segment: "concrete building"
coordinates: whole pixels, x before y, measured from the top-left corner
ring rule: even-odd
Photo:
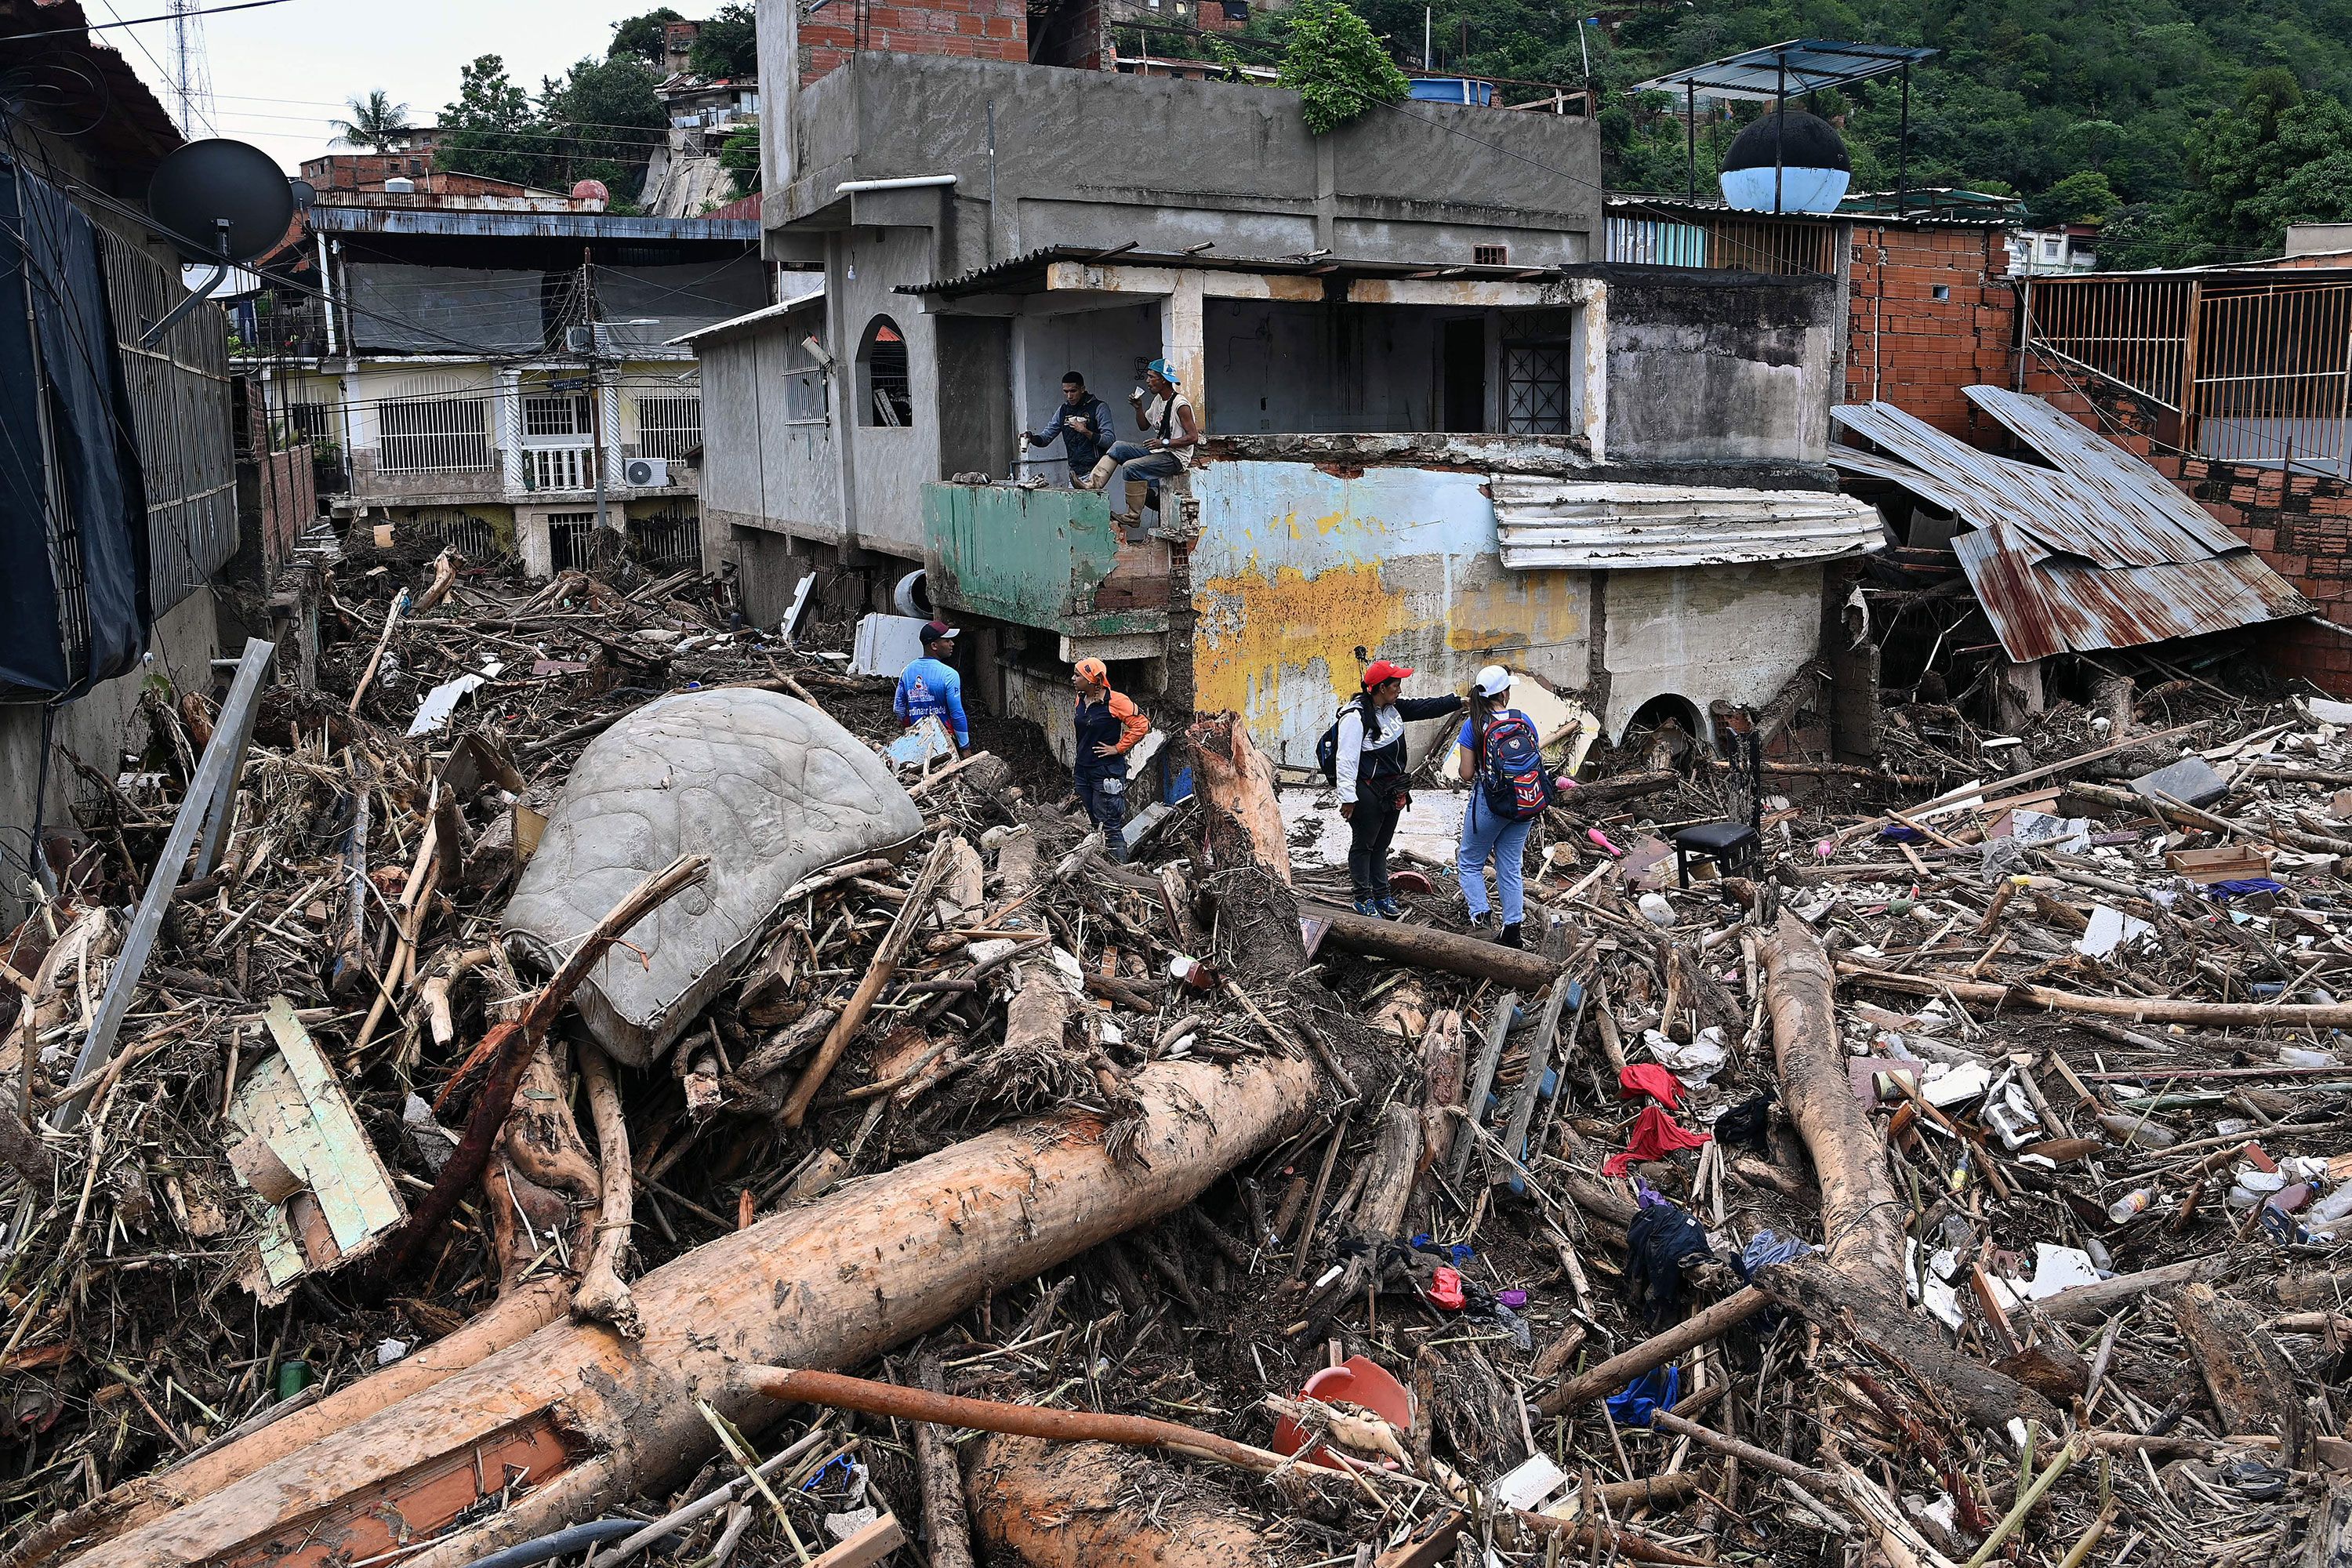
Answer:
[[[182,691],[209,692],[220,643],[213,580],[237,549],[237,500],[226,322],[218,307],[201,306],[149,344],[141,336],[185,296],[178,258],[144,219],[137,197],[103,194],[143,192],[155,164],[183,141],[168,114],[116,50],[77,31],[88,20],[74,0],[0,0],[0,34],[42,33],[42,47],[14,62],[0,89],[0,128],[12,157],[0,164],[0,277],[44,276],[49,289],[0,290],[0,923],[22,915],[37,864],[71,862],[74,805],[103,791],[119,767],[142,692],[158,678]],[[76,353],[46,360],[27,346],[71,342]]]
[[[763,303],[769,294],[754,222],[614,216],[596,201],[523,189],[444,191],[363,178],[323,189],[293,246],[314,293],[269,293],[250,301],[241,365],[252,377],[271,416],[341,461],[341,482],[327,499],[340,515],[410,526],[482,557],[514,551],[530,572],[549,574],[620,542],[595,538],[599,510],[628,547],[653,563],[699,558],[696,466],[702,440],[700,381],[692,353],[668,342],[686,331]]]
[[[2097,225],[2063,225],[2044,229],[2022,228],[2013,231],[2010,237],[2011,272],[2017,276],[2083,273],[2096,270]]]
[[[1484,662],[1511,663],[1587,703],[1612,733],[1666,712],[1704,733],[1712,703],[1764,703],[1818,651],[1832,562],[1877,545],[1875,514],[1839,496],[1823,456],[1850,348],[1843,231],[1705,210],[1669,220],[1701,236],[1694,266],[1612,261],[1591,120],[1418,101],[1313,138],[1286,92],[977,59],[859,53],[812,83],[779,68],[762,75],[794,84],[765,121],[767,254],[809,274],[793,298],[695,335],[711,395],[704,487],[708,559],[737,563],[751,612],[772,620],[807,571],[824,573],[843,598],[879,595],[919,568],[929,601],[968,624],[967,687],[992,706],[1066,729],[1067,660],[1097,654],[1166,715],[1232,707],[1279,761],[1298,767],[1367,659],[1398,658],[1457,688]],[[1169,359],[1213,438],[1138,530],[1117,529],[1103,495],[1069,489],[1059,453],[1016,450],[1016,433],[1048,418],[1063,371],[1077,367],[1115,407],[1152,357]],[[800,56],[793,6],[762,13],[763,47],[779,62]],[[1042,472],[1046,489],[954,480]],[[1076,127],[1096,156],[1076,166],[1066,155]]]

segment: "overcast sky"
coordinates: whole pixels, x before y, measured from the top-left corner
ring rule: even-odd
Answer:
[[[200,18],[213,96],[208,122],[217,134],[257,143],[292,173],[300,160],[327,151],[333,133],[326,124],[347,99],[380,88],[410,108],[411,122],[430,124],[457,95],[460,66],[486,52],[502,55],[513,81],[536,96],[541,77],[561,74],[582,57],[603,55],[614,21],[653,8],[660,0],[394,0],[362,6],[349,0],[290,0],[261,8]],[[176,117],[179,106],[172,88],[173,27],[160,23],[107,29],[94,36],[118,47]],[[157,0],[85,0],[85,12],[94,23],[157,14],[168,7]],[[677,3],[674,8],[691,16],[716,6]]]

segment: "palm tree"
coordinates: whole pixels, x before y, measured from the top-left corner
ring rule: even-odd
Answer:
[[[347,120],[334,120],[328,121],[338,133],[337,140],[345,145],[367,147],[380,153],[394,151],[394,143],[412,130],[406,121],[407,104],[392,102],[384,91],[375,89],[363,99],[354,97],[347,101],[352,116]]]

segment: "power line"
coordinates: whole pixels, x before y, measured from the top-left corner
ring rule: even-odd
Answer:
[[[85,23],[82,26],[58,28],[0,35],[0,43],[55,37],[63,37],[162,22],[176,22],[184,16],[199,16],[255,9],[289,3],[289,0],[242,0],[242,3],[215,6],[200,10],[171,13],[104,23]]]

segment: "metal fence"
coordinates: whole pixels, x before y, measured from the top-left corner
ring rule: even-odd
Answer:
[[[159,616],[185,598],[229,561],[237,544],[227,326],[223,311],[210,303],[197,307],[149,348],[137,341],[147,325],[163,317],[187,294],[177,269],[100,224],[98,230],[116,336],[128,388],[147,499],[152,608]]]
[[[638,455],[680,461],[703,443],[701,401],[699,395],[677,396],[642,397],[635,400]]]
[[[1828,221],[1731,215],[1706,208],[1675,206],[1654,212],[1639,209],[1610,214],[1604,220],[1605,258],[1609,262],[1675,266],[1755,272],[1772,275],[1835,275],[1839,259],[1839,225]]]
[[[2023,327],[2028,354],[2125,389],[2179,419],[2179,447],[2201,456],[2258,465],[2286,465],[2345,475],[2352,454],[2352,283],[2327,279],[2305,280],[2290,273],[2252,278],[2240,274],[2212,278],[2032,279],[2027,286]]]
[[[432,397],[384,402],[378,409],[379,439],[376,467],[380,472],[481,471],[494,467],[488,399]]]

